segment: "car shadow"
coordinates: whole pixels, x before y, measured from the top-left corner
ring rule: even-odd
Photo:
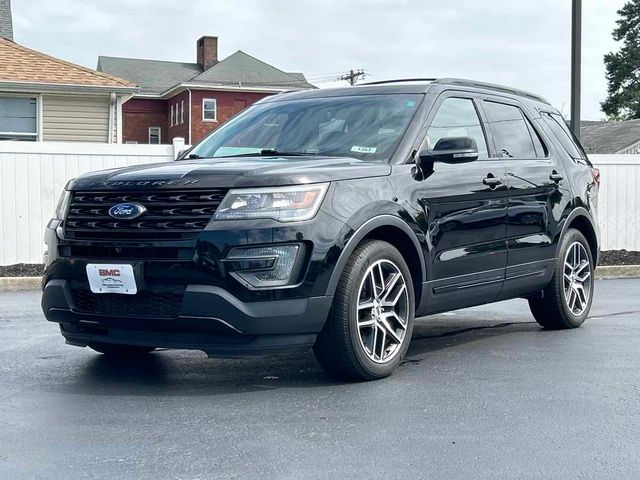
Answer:
[[[114,358],[92,352],[87,349],[85,353],[87,360],[68,381],[58,385],[64,392],[77,394],[173,396],[224,395],[290,388],[320,388],[328,386],[341,386],[348,389],[361,388],[361,383],[342,382],[334,379],[324,372],[315,359],[311,351],[289,355],[255,359],[208,359],[203,352],[170,350],[159,350],[143,357]],[[515,333],[539,333],[543,330],[534,322],[500,322],[452,320],[440,317],[421,319],[417,323],[409,350],[398,374],[402,375],[409,368],[421,368],[428,374],[428,361],[417,367],[432,354],[444,349],[457,347],[470,342],[479,342],[478,348],[482,348],[482,340]]]
[[[514,322],[496,322],[477,324],[471,321],[457,321],[444,328],[439,324],[439,328],[430,328],[429,324],[417,322],[413,333],[412,342],[402,364],[414,364],[419,363],[426,358],[429,354],[449,348],[454,348],[465,344],[516,333],[530,333],[541,334],[545,331],[534,321],[526,322],[522,321]]]

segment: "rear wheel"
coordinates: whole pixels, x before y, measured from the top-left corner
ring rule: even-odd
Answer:
[[[589,245],[582,233],[574,229],[569,229],[563,239],[553,279],[551,283],[538,295],[529,299],[530,310],[538,323],[545,328],[556,329],[567,329],[579,327],[587,318],[593,301],[594,285],[593,273],[594,269],[594,263]]]
[[[330,316],[314,347],[314,351],[319,362],[328,372],[337,377],[356,380],[370,380],[382,378],[391,374],[401,362],[409,346],[413,328],[415,304],[413,286],[409,270],[403,257],[392,245],[382,241],[367,241],[356,248],[344,269],[335,294]]]
[[[93,343],[88,345],[92,349],[102,354],[115,357],[118,356],[124,357],[129,356],[140,356],[145,355],[155,350],[155,347],[136,346],[104,343]]]

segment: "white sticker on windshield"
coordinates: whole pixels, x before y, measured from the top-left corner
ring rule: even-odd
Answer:
[[[372,154],[376,153],[377,149],[376,147],[370,147],[354,146],[351,148],[351,152],[357,153],[368,154]]]

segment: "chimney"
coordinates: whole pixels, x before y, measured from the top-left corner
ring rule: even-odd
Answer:
[[[218,36],[202,36],[197,42],[197,63],[199,64],[206,70],[218,63]]]
[[[0,0],[0,37],[13,41],[13,33],[12,20],[11,5],[10,0]]]

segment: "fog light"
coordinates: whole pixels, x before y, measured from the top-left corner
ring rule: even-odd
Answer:
[[[261,288],[287,285],[296,280],[299,273],[299,264],[297,260],[302,246],[295,244],[293,245],[286,245],[244,248],[244,247],[233,248],[225,260],[229,265],[232,275],[249,286],[255,288]]]

